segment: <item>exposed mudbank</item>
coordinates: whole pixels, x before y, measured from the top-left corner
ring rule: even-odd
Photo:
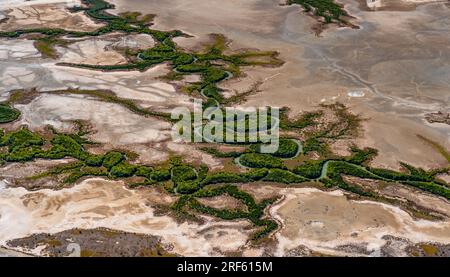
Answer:
[[[378,148],[380,155],[371,162],[370,166],[397,169],[399,160],[428,170],[449,166],[443,154],[450,144],[448,128],[424,123],[423,114],[445,109],[448,102],[447,60],[450,54],[447,50],[448,9],[442,9],[443,3],[419,5],[406,12],[386,11],[368,12],[358,9],[355,1],[345,0],[345,7],[362,28],[358,30],[330,27],[317,38],[311,31],[315,19],[301,15],[296,7],[279,6],[275,1],[255,0],[242,2],[196,1],[188,6],[184,0],[171,2],[131,0],[114,0],[119,12],[138,10],[158,15],[154,27],[161,30],[180,29],[197,37],[181,37],[173,40],[190,51],[198,51],[199,41],[210,40],[209,33],[223,33],[232,40],[232,49],[247,49],[263,44],[266,51],[279,51],[281,59],[288,62],[282,66],[268,68],[244,67],[245,74],[222,82],[219,88],[236,97],[241,92],[250,97],[247,106],[286,106],[292,109],[291,116],[306,110],[314,110],[321,104],[343,102],[355,112],[364,115],[364,138],[356,139],[357,145]],[[351,201],[339,191],[329,192],[300,188],[272,187],[265,183],[253,196],[260,201],[268,190],[272,196],[284,196],[284,200],[268,210],[284,225],[267,239],[278,243],[255,246],[247,241],[255,233],[254,226],[244,219],[226,221],[199,214],[203,221],[188,221],[181,223],[163,208],[176,203],[174,194],[162,194],[154,187],[132,190],[126,189],[121,181],[106,181],[99,179],[88,179],[73,187],[57,191],[45,190],[34,192],[12,187],[0,189],[0,224],[4,226],[0,238],[1,245],[12,239],[15,246],[26,245],[32,253],[56,255],[63,245],[40,252],[39,240],[44,237],[65,239],[72,228],[90,229],[103,227],[159,237],[163,244],[173,246],[173,252],[182,255],[225,255],[231,253],[250,256],[267,254],[286,255],[306,254],[355,255],[448,255],[448,201],[401,187],[392,189],[392,184],[374,184],[382,194],[408,201],[442,216],[442,221],[418,220],[395,206],[366,201]],[[196,150],[193,155],[193,146],[168,142],[168,124],[156,118],[140,116],[116,104],[103,102],[85,95],[56,95],[44,93],[14,106],[23,113],[8,129],[24,124],[35,130],[43,130],[48,123],[61,131],[71,131],[74,119],[88,121],[94,129],[89,138],[104,145],[89,150],[100,153],[106,149],[123,148],[139,154],[139,163],[158,163],[168,159],[170,151],[186,156],[194,162],[201,160],[212,168],[228,167],[220,159]],[[180,80],[167,80],[169,66],[163,64],[142,72],[103,72],[57,66],[55,61],[38,52],[31,40],[2,40],[0,47],[0,92],[2,100],[9,100],[10,90],[36,87],[40,90],[61,90],[70,87],[111,91],[119,97],[134,100],[140,107],[166,112],[175,106],[187,106],[192,98],[176,90],[184,83]],[[79,40],[54,48],[64,62],[100,65],[120,65],[128,62],[120,52],[123,47],[133,46],[137,49],[153,47],[155,42],[138,36],[122,42],[113,33],[96,40]],[[78,14],[71,20],[64,20],[68,13],[64,11],[56,19],[43,22],[14,10],[0,27],[32,27],[36,24],[64,24],[64,29],[75,29],[80,26],[95,30],[99,25]],[[210,199],[200,199],[199,203],[220,209],[225,206],[246,209],[241,203],[223,196]],[[27,167],[7,165],[5,178],[16,178],[24,168],[38,172],[50,166],[41,160]],[[82,244],[96,244],[89,240],[103,235],[87,230],[88,236],[79,238]],[[346,151],[355,138],[342,142],[339,151]],[[140,240],[143,236],[126,234],[126,241]],[[201,75],[189,76],[191,83],[201,82]],[[41,6],[42,17],[54,8]],[[127,255],[138,255],[139,251],[134,247]],[[100,255],[105,254],[102,246],[95,247]],[[368,186],[367,180],[350,180]],[[328,166],[323,166],[322,177],[326,177]],[[417,133],[435,143],[426,143]],[[207,12],[212,5],[216,8],[216,13]],[[398,241],[387,235],[402,237]],[[260,17],[271,18],[260,23]],[[448,180],[448,175],[442,174],[442,180]]]
[[[40,256],[62,257],[67,256],[96,257],[158,257],[177,256],[174,254],[170,253],[171,245],[160,245],[160,238],[154,236],[123,232],[102,228],[96,229],[72,229],[53,234],[34,234],[26,238],[16,239],[8,242],[8,247],[19,249],[28,253],[35,253]]]

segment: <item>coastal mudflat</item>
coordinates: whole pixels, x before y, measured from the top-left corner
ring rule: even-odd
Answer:
[[[113,13],[133,11],[157,15],[152,28],[163,30],[179,29],[191,36],[174,39],[181,48],[200,49],[210,38],[210,33],[221,33],[229,40],[231,50],[258,48],[264,51],[277,51],[285,63],[279,67],[244,67],[242,76],[219,83],[227,95],[238,94],[249,89],[256,82],[260,84],[257,91],[241,104],[245,106],[277,106],[290,108],[290,117],[319,108],[321,104],[340,102],[364,119],[360,135],[332,146],[336,152],[346,154],[349,143],[375,148],[380,152],[370,165],[397,170],[402,162],[428,169],[448,166],[448,161],[418,134],[438,143],[445,149],[450,149],[450,126],[431,124],[424,119],[426,114],[448,109],[449,97],[450,27],[450,9],[442,3],[418,5],[413,8],[371,11],[362,9],[355,0],[342,0],[359,29],[328,27],[319,36],[311,30],[317,20],[301,13],[300,6],[281,6],[279,1],[259,0],[241,1],[195,0],[153,1],[147,0],[112,0],[117,8]],[[449,245],[448,201],[401,187],[394,191],[387,186],[381,193],[411,201],[441,215],[441,221],[415,218],[410,212],[395,206],[367,201],[356,201],[340,190],[322,191],[306,187],[284,188],[268,185],[242,186],[259,201],[268,196],[278,196],[281,200],[266,211],[281,224],[265,245],[253,245],[248,239],[256,229],[246,220],[226,221],[202,215],[204,222],[182,222],[167,210],[175,201],[173,195],[164,194],[156,188],[127,189],[123,181],[108,181],[98,178],[87,178],[71,187],[53,191],[53,183],[42,185],[38,191],[31,191],[5,183],[0,188],[0,244],[41,233],[57,234],[74,228],[91,229],[102,227],[156,236],[175,253],[181,255],[295,255],[297,247],[305,247],[311,252],[335,255],[382,255],[383,247],[392,242],[392,235],[409,241],[403,245],[431,242]],[[56,65],[58,61],[98,64],[120,64],[126,61],[116,48],[125,45],[151,47],[155,41],[135,36],[123,41],[119,35],[110,34],[99,38],[81,40],[67,46],[56,46],[60,60],[43,57],[35,48],[32,40],[0,40],[0,97],[6,101],[12,89],[33,89],[48,91],[70,88],[107,90],[118,97],[134,100],[139,107],[168,112],[174,107],[190,105],[191,97],[178,90],[177,83],[163,78],[169,71],[167,64],[157,65],[146,71],[102,72]],[[115,103],[107,103],[85,95],[43,93],[16,106],[23,114],[9,129],[26,125],[33,130],[40,131],[50,124],[61,132],[73,131],[73,120],[82,120],[90,123],[89,139],[101,144],[93,152],[118,148],[138,153],[138,162],[145,164],[162,163],[174,154],[184,156],[190,162],[201,161],[212,169],[223,169],[221,161],[189,145],[172,143],[169,134],[170,124],[157,118],[140,116]],[[68,29],[96,29],[98,24],[81,15],[68,15],[62,6],[39,6],[41,18],[28,9],[2,12],[11,18],[0,26],[6,30],[45,24],[51,26],[62,24]],[[50,163],[38,161],[28,168],[21,164],[2,168],[1,175],[9,179],[49,167]],[[223,196],[200,201],[208,206],[241,208],[242,203]],[[42,246],[26,250],[39,256]],[[47,17],[55,8],[59,15],[53,19]],[[193,83],[198,76],[188,76]],[[443,174],[442,179],[448,180],[448,175]],[[404,250],[397,255],[408,255]]]
[[[168,4],[157,1],[127,0],[114,0],[118,12],[133,10],[156,14],[155,27],[163,30],[181,29],[201,40],[209,33],[221,33],[233,41],[231,47],[236,49],[256,46],[265,50],[280,51],[280,58],[286,62],[281,68],[266,69],[250,68],[246,72],[249,84],[258,79],[262,81],[261,92],[250,97],[244,105],[253,106],[269,105],[292,108],[292,115],[307,110],[312,110],[321,104],[338,101],[350,106],[351,110],[370,120],[364,123],[365,132],[358,144],[379,149],[380,153],[373,163],[379,166],[398,168],[398,160],[426,168],[446,164],[445,160],[416,137],[417,133],[426,136],[450,148],[450,128],[437,128],[424,120],[424,114],[447,109],[450,99],[448,93],[450,86],[448,82],[450,56],[448,31],[450,27],[449,17],[450,9],[443,3],[429,3],[408,11],[362,11],[357,1],[349,0],[342,1],[360,29],[329,27],[318,37],[311,29],[316,19],[302,15],[300,6],[281,6],[279,1],[264,0],[240,1],[172,1]],[[230,88],[244,90],[245,77],[235,86],[230,79]],[[184,38],[179,41],[181,46],[192,47],[193,40]],[[353,91],[360,91],[355,98]]]

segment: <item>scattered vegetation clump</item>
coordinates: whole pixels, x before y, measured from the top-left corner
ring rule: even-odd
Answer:
[[[50,37],[47,37],[38,39],[34,42],[34,46],[41,54],[43,58],[48,58],[55,59],[59,57],[56,49],[54,48],[57,46],[67,46],[68,43],[65,41],[57,39]]]
[[[84,165],[83,162],[77,161],[75,162],[68,163],[66,164],[58,165],[52,168],[48,171],[41,174],[40,174],[30,177],[31,179],[35,179],[48,176],[61,174],[67,172],[69,172],[73,170],[78,170]]]
[[[250,179],[243,175],[238,173],[221,172],[217,172],[206,176],[203,180],[201,184],[204,186],[212,184],[225,183],[241,183],[250,182]]]
[[[378,153],[378,151],[377,150],[372,148],[360,149],[355,146],[349,147],[352,154],[349,158],[346,159],[348,162],[360,165],[367,163],[373,159]]]
[[[101,166],[103,163],[104,156],[102,155],[95,155],[89,154],[85,157],[84,161],[87,165],[92,166]]]
[[[125,158],[123,154],[119,152],[118,152],[113,151],[106,154],[103,159],[103,163],[102,165],[107,168],[110,169],[124,160]]]
[[[286,169],[286,167],[281,159],[278,158],[268,154],[249,153],[247,154],[243,154],[243,155],[239,157],[239,162],[243,165],[247,167],[254,168],[275,168]]]
[[[152,167],[148,166],[147,166],[138,165],[134,167],[136,168],[135,175],[137,176],[144,177],[148,179],[152,179],[152,175],[153,171],[154,171]]]
[[[257,204],[252,196],[246,192],[239,190],[236,186],[226,185],[225,186],[215,187],[210,187],[202,189],[189,196],[182,196],[171,208],[180,214],[183,214],[190,210],[198,213],[211,215],[226,220],[247,219],[260,229],[251,237],[254,242],[266,236],[276,229],[278,225],[275,221],[268,219],[263,219],[264,211],[267,206],[275,202],[277,198],[266,199]],[[195,198],[205,198],[218,196],[226,194],[242,202],[246,206],[246,210],[228,209],[217,209],[202,204]]]
[[[427,143],[435,149],[450,163],[450,154],[443,146],[436,142],[425,137],[421,135],[416,135],[425,142]]]
[[[7,123],[14,121],[19,118],[20,114],[21,114],[20,111],[14,108],[7,104],[3,103],[1,103],[0,106],[0,124]]]
[[[289,171],[280,169],[271,169],[267,175],[268,176],[264,177],[263,181],[281,183],[287,184],[296,183],[301,183],[309,181],[309,180],[303,177],[297,175]]]
[[[24,127],[18,130],[19,131],[14,131],[4,135],[2,134],[0,146],[8,146],[10,152],[12,152],[20,149],[43,145],[44,143],[43,138]]]
[[[234,151],[226,152],[220,151],[215,148],[207,147],[202,147],[201,150],[218,158],[236,158],[240,156],[245,153],[245,151],[243,152]]]
[[[403,183],[417,188],[421,190],[426,191],[435,195],[441,196],[447,199],[448,200],[450,200],[450,189],[446,186],[438,184],[435,182],[412,181],[411,181],[407,180],[409,181],[404,181]]]
[[[133,176],[136,171],[136,166],[130,164],[125,162],[120,162],[120,163],[113,166],[110,170],[111,177],[112,176],[117,178],[124,177],[129,177]]]
[[[74,183],[83,177],[92,176],[108,176],[108,170],[102,167],[92,167],[82,166],[84,167],[75,168],[75,169],[71,171],[70,175],[66,178],[64,180],[65,183],[70,184]]]
[[[268,174],[268,169],[253,169],[245,173],[238,173],[220,172],[207,174],[200,184],[203,186],[214,184],[225,183],[235,183],[233,184],[242,183],[253,182],[261,180]]]
[[[304,153],[307,154],[312,152],[316,152],[320,155],[325,156],[330,152],[328,144],[323,140],[322,141],[320,137],[312,136],[314,137],[310,137],[304,141],[303,148]]]
[[[268,173],[268,169],[264,168],[260,168],[262,169],[253,169],[245,173],[244,172],[244,176],[250,180],[251,181],[258,181],[264,178]]]
[[[346,162],[342,161],[329,161],[328,164],[327,177],[342,176],[340,175],[356,176],[361,178],[376,179],[383,179],[378,176],[368,171],[363,167]]]
[[[175,183],[180,182],[194,180],[197,178],[197,174],[195,170],[191,167],[186,165],[178,165],[172,168],[172,179]]]
[[[333,112],[335,118],[330,124],[323,124],[325,126],[309,133],[303,144],[303,153],[307,154],[311,152],[315,152],[322,156],[329,156],[331,153],[329,146],[329,142],[344,139],[349,139],[358,136],[361,125],[361,118],[357,115],[350,113],[346,107],[340,103],[336,103],[331,105],[322,105],[323,107],[328,109]]]
[[[348,17],[348,13],[344,9],[342,5],[335,2],[335,0],[288,0],[287,3],[288,5],[297,4],[301,5],[304,9],[305,12],[321,18],[323,19],[323,23],[328,24],[333,23],[337,23],[343,25],[350,25],[344,17]]]
[[[192,181],[185,181],[177,182],[176,185],[176,192],[182,194],[191,194],[199,190],[200,189],[200,185],[198,181],[194,180]]]
[[[155,17],[155,15],[151,14],[143,15],[139,12],[124,12],[119,14],[119,16],[131,24],[137,24],[142,27],[149,26],[153,21]]]
[[[280,127],[281,129],[290,130],[300,130],[310,126],[312,126],[316,124],[316,120],[320,118],[323,114],[323,112],[322,111],[312,112],[308,112],[302,115],[298,119],[292,120],[288,118],[288,112],[289,110],[285,108],[285,109],[280,110]]]
[[[354,146],[350,149],[353,155],[333,159],[307,160],[289,172],[279,156],[292,156],[279,153],[293,153],[295,149],[291,149],[292,140],[286,139],[281,144],[286,151],[281,151],[272,155],[243,151],[238,157],[241,163],[251,169],[241,173],[209,172],[207,167],[203,165],[197,168],[182,162],[179,158],[171,160],[168,166],[160,168],[130,164],[127,160],[127,155],[118,151],[110,151],[102,155],[95,155],[85,151],[84,144],[91,143],[82,136],[87,133],[80,128],[77,134],[54,134],[48,140],[24,128],[6,133],[0,132],[0,144],[8,149],[0,155],[2,162],[21,162],[30,161],[36,158],[55,159],[70,157],[78,160],[69,164],[55,167],[44,173],[30,177],[35,178],[64,174],[64,183],[73,183],[84,177],[91,176],[102,176],[108,178],[126,178],[135,176],[144,177],[144,181],[133,185],[154,185],[161,184],[168,192],[180,195],[179,200],[172,208],[179,213],[193,212],[211,215],[224,219],[247,219],[260,229],[254,234],[253,239],[257,240],[271,233],[278,226],[275,221],[263,218],[263,210],[276,199],[267,199],[257,204],[250,195],[229,184],[260,182],[270,182],[292,184],[318,180],[328,187],[337,187],[364,197],[378,197],[375,193],[357,185],[346,182],[342,176],[353,176],[366,179],[372,179],[390,182],[399,182],[450,199],[450,190],[446,185],[433,180],[441,170],[428,171],[402,163],[406,173],[374,168],[366,164],[377,152],[372,149],[359,149]],[[246,210],[215,209],[200,203],[197,198],[216,196],[226,194],[244,203]],[[224,184],[224,186],[213,186],[216,184]]]
[[[431,176],[425,172],[424,172],[420,174],[410,174],[399,172],[393,171],[393,170],[377,168],[369,168],[370,172],[376,175],[386,179],[397,181],[432,181],[435,177]]]

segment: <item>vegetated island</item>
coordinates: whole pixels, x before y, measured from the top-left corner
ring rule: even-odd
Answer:
[[[286,5],[293,5],[297,4],[303,7],[304,12],[312,16],[317,19],[319,23],[312,28],[318,36],[328,24],[333,24],[337,25],[341,27],[348,27],[358,29],[359,27],[351,22],[352,16],[344,9],[343,5],[336,2],[336,0],[287,0]]]

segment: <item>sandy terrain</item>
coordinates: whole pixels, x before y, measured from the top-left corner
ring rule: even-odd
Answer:
[[[245,209],[245,205],[244,205],[238,200],[227,195],[222,195],[224,196],[219,196],[208,198],[203,198],[198,200],[201,204],[209,206],[218,209],[237,209],[241,210]]]
[[[142,107],[151,107],[155,110],[167,111],[172,107],[191,105],[188,96],[176,93],[173,85],[162,82],[159,78],[168,73],[166,65],[158,65],[144,72],[104,72],[58,66],[53,62],[44,61],[39,59],[40,55],[34,47],[32,41],[24,40],[0,40],[0,97],[6,97],[9,90],[18,89],[36,88],[40,90],[53,90],[69,88],[96,89],[105,89],[114,91],[119,97],[139,100]],[[101,49],[92,49],[87,46],[96,45],[106,45],[104,41],[89,40],[72,44],[68,49],[60,48],[59,51],[63,53],[63,58],[69,61],[78,60],[90,61],[94,62],[99,61],[106,62],[112,55],[121,62],[123,58],[113,51],[105,51]],[[104,58],[100,59],[99,54],[105,53]],[[31,64],[34,66],[23,66]]]
[[[230,222],[209,219],[202,226],[197,223],[176,223],[173,218],[166,215],[155,215],[154,205],[168,205],[174,201],[172,197],[153,189],[127,190],[121,182],[107,181],[96,178],[89,179],[74,187],[58,191],[44,190],[29,192],[21,188],[5,188],[5,182],[0,192],[0,225],[5,232],[0,233],[0,242],[3,246],[6,241],[27,236],[33,233],[54,233],[73,228],[83,228],[88,229],[102,227],[118,229],[124,231],[160,236],[164,244],[173,246],[173,251],[182,255],[221,255],[221,253],[242,250],[245,255],[261,255],[265,246],[252,247],[246,243],[250,231],[248,223],[242,221]],[[309,188],[286,188],[253,186],[254,191],[264,190],[263,194],[279,194],[284,196],[284,200],[271,209],[270,213],[283,223],[281,231],[274,236],[279,242],[275,255],[283,255],[300,245],[304,245],[317,252],[340,255],[344,252],[333,249],[346,244],[363,244],[369,253],[375,254],[386,242],[383,235],[392,235],[404,237],[415,243],[431,241],[449,243],[450,222],[432,222],[423,220],[415,221],[405,212],[393,206],[366,201],[349,201],[340,191],[324,192]]]
[[[42,128],[47,125],[52,125],[59,129],[69,129],[68,122],[78,119],[85,120],[92,123],[96,132],[92,136],[92,140],[105,144],[110,144],[116,146],[154,142],[159,142],[170,138],[169,130],[170,126],[168,123],[151,118],[143,118],[116,104],[106,103],[84,99],[78,96],[41,95],[31,103],[24,106],[20,105],[15,105],[21,110],[23,115],[21,121],[16,124],[21,125],[27,125],[32,129]]]
[[[61,49],[66,53],[61,57],[60,62],[74,63],[81,64],[93,64],[97,65],[124,64],[127,62],[125,58],[116,51],[108,51],[107,47],[113,45],[114,41],[100,40],[94,39],[96,40],[88,40],[74,43],[69,46],[65,49]]]
[[[158,2],[133,0],[125,2],[115,0],[119,11],[136,10],[157,14],[155,28],[166,29],[180,28],[196,37],[181,40],[181,46],[190,46],[198,44],[198,39],[205,40],[208,33],[223,33],[233,41],[231,47],[235,49],[258,46],[263,50],[279,50],[281,58],[287,62],[283,67],[272,69],[249,69],[248,77],[238,84],[232,81],[223,85],[231,90],[244,91],[255,81],[263,80],[264,84],[260,88],[261,92],[251,97],[246,105],[257,106],[269,104],[276,106],[289,106],[295,112],[314,109],[321,103],[340,101],[352,107],[354,111],[372,119],[365,123],[365,139],[360,140],[360,145],[378,148],[381,152],[374,164],[397,168],[399,160],[423,167],[441,166],[445,161],[415,136],[419,132],[450,148],[449,127],[435,128],[422,120],[424,113],[444,109],[448,100],[446,95],[449,85],[445,76],[448,39],[437,34],[448,23],[439,15],[444,15],[449,9],[440,9],[441,4],[432,4],[420,7],[414,12],[383,12],[371,13],[359,11],[355,2],[348,0],[348,9],[362,21],[362,30],[330,29],[317,39],[309,30],[314,21],[311,17],[298,16],[298,7],[282,7],[271,1],[249,1],[244,4],[231,1],[217,6],[217,14],[202,13],[212,5],[211,1],[197,1],[192,5],[187,5],[185,1],[171,3],[169,8]],[[90,71],[67,69],[45,65],[35,69],[33,73],[26,69],[24,80],[6,75],[1,82],[9,88],[29,87],[29,85],[61,88],[62,83],[58,80],[63,80],[64,85],[86,87],[112,88],[117,94],[127,90],[129,98],[139,98],[144,85],[139,86],[141,72],[135,75],[136,85],[129,82],[121,86],[97,80],[114,74],[97,74]],[[361,89],[364,93],[364,97],[349,97],[348,92]],[[397,51],[403,42],[407,42],[408,51]],[[257,18],[265,17],[270,13],[271,19],[256,23]],[[42,83],[31,78],[32,73],[41,76]],[[166,99],[153,95],[157,101],[169,104]],[[174,97],[173,105],[180,104],[181,97]],[[359,42],[363,36],[367,44],[353,43],[356,38]],[[435,45],[424,52],[420,50],[425,45]],[[239,12],[229,12],[235,5],[239,5]],[[10,54],[6,53],[0,55],[27,55],[16,51]],[[209,25],[201,24],[202,20],[212,21]],[[70,77],[62,77],[66,71],[70,72]],[[80,78],[73,75],[88,75]],[[73,83],[65,78],[73,79]]]
[[[57,62],[62,62],[82,64],[108,65],[123,64],[127,62],[125,58],[115,50],[126,48],[137,49],[145,49],[153,47],[156,44],[151,36],[144,34],[124,36],[118,32],[106,35],[75,42],[66,47],[58,47],[58,51],[63,53],[62,57]]]
[[[251,225],[246,222],[218,222],[212,219],[205,224],[200,226],[195,223],[176,223],[170,216],[154,216],[154,205],[167,205],[173,202],[172,198],[164,193],[159,193],[153,189],[129,190],[125,188],[122,182],[104,181],[100,179],[90,179],[72,188],[58,191],[44,190],[37,192],[29,192],[21,188],[6,188],[3,182],[0,191],[0,225],[2,231],[0,235],[0,244],[4,245],[6,241],[27,236],[33,233],[47,232],[54,233],[73,228],[90,228],[105,227],[127,231],[162,236],[162,243],[169,243],[173,245],[173,251],[182,255],[221,255],[216,249],[223,251],[234,251],[246,243],[250,230],[244,231]]]
[[[365,124],[367,140],[363,140],[360,144],[378,148],[381,152],[374,164],[397,168],[399,159],[424,168],[446,163],[438,153],[431,151],[415,135],[420,133],[434,139],[445,146],[450,148],[450,128],[434,128],[423,121],[424,113],[445,108],[449,100],[447,92],[449,88],[447,77],[449,53],[447,46],[449,42],[445,33],[449,9],[440,3],[419,6],[416,10],[405,12],[380,11],[375,13],[360,11],[356,2],[351,0],[342,1],[361,26],[361,30],[328,28],[319,38],[310,31],[315,19],[299,15],[299,6],[280,7],[277,1],[229,1],[217,4],[212,1],[196,1],[192,4],[185,1],[172,1],[170,5],[158,1],[114,0],[119,12],[127,10],[138,10],[158,14],[155,20],[155,28],[166,29],[182,29],[202,40],[210,33],[222,33],[234,42],[230,46],[236,49],[256,46],[263,50],[280,50],[280,58],[287,62],[283,67],[272,69],[254,69],[249,74],[250,81],[267,79],[261,87],[262,92],[250,97],[247,106],[259,106],[269,104],[276,106],[289,106],[296,113],[313,109],[322,103],[340,101],[351,106],[353,110],[372,119]],[[348,93],[355,90],[364,92],[364,97],[349,97]],[[192,47],[192,38],[180,40],[181,46]],[[204,13],[212,6],[216,7],[214,13]],[[247,86],[242,83],[241,91]],[[230,89],[237,89],[230,84]]]
[[[448,162],[434,149],[415,135],[420,134],[450,149],[450,126],[429,124],[424,119],[425,114],[448,109],[450,84],[448,80],[450,55],[448,30],[450,9],[442,3],[420,5],[408,11],[361,11],[355,0],[341,0],[362,28],[358,30],[330,27],[318,37],[310,30],[316,20],[308,16],[301,16],[299,6],[280,6],[279,1],[265,0],[238,1],[199,0],[193,1],[113,0],[119,9],[114,12],[134,11],[157,14],[154,27],[162,30],[181,29],[195,37],[176,39],[180,46],[192,49],[207,41],[209,33],[222,33],[232,40],[231,49],[252,48],[278,51],[286,64],[278,68],[245,68],[241,79],[224,82],[221,86],[227,89],[229,95],[246,91],[256,81],[262,82],[258,92],[250,97],[245,106],[288,106],[293,115],[316,109],[323,103],[343,102],[354,112],[365,118],[363,136],[354,140],[359,145],[377,148],[381,154],[371,163],[379,167],[398,168],[401,161],[426,168],[448,166]],[[0,245],[5,245],[6,241],[44,232],[57,233],[68,229],[105,227],[160,236],[164,243],[173,245],[174,252],[184,255],[221,255],[225,252],[242,251],[246,255],[261,255],[264,249],[249,247],[247,240],[252,231],[246,221],[225,222],[208,218],[205,225],[190,222],[178,223],[171,217],[156,215],[155,205],[168,205],[174,201],[172,197],[153,188],[129,190],[120,182],[89,179],[71,188],[30,192],[22,188],[6,188],[4,181],[0,186]],[[275,254],[283,255],[301,244],[319,253],[344,254],[334,248],[349,244],[359,244],[369,255],[375,255],[386,242],[383,236],[388,234],[406,238],[414,243],[432,241],[449,244],[450,221],[433,222],[415,219],[397,207],[371,202],[350,201],[341,191],[325,192],[309,188],[288,188],[261,186],[251,189],[258,200],[278,193],[286,198],[269,211],[284,225],[274,237],[279,241]],[[61,130],[71,130],[73,119],[89,120],[94,128],[90,139],[107,144],[95,151],[117,147],[132,150],[140,155],[138,162],[153,163],[165,160],[170,153],[180,154],[193,163],[203,162],[213,169],[221,168],[220,161],[197,150],[191,145],[172,143],[169,136],[170,125],[158,119],[139,116],[118,105],[80,96],[42,94],[29,103],[16,106],[23,114],[13,126],[27,125],[34,129],[41,129],[49,124]],[[69,87],[110,90],[118,96],[135,100],[139,106],[167,112],[173,107],[190,105],[190,97],[177,92],[175,86],[159,78],[169,72],[166,64],[156,66],[144,72],[117,72],[109,73],[57,66],[55,61],[41,59],[32,41],[0,39],[0,100],[7,100],[9,90],[35,87],[40,90],[55,90]],[[142,37],[134,37],[126,42],[113,37],[104,37],[93,40],[80,41],[58,50],[64,61],[100,64],[122,63],[124,58],[112,49],[128,43],[141,47],[150,47],[154,42]],[[37,14],[32,7],[10,10],[8,24],[26,26],[62,24],[66,27],[95,26],[79,14],[69,16],[59,7],[45,5]],[[429,199],[427,195],[410,195],[412,191],[399,189],[394,193],[424,205],[434,206],[441,213],[448,214],[448,200]],[[19,166],[2,168],[0,174],[9,178],[25,168]],[[13,7],[20,1],[7,1],[1,9]],[[38,164],[30,167],[30,172],[38,171],[47,166]],[[215,205],[232,204],[228,198],[221,203],[212,199]],[[48,13],[56,13],[55,18],[48,18]],[[346,145],[337,145],[341,152]]]
[[[447,160],[428,144],[419,139],[416,135],[421,134],[432,140],[437,141],[447,149],[450,149],[450,137],[442,137],[439,133],[440,130],[429,126],[425,126],[421,121],[408,119],[400,117],[394,117],[393,113],[371,112],[355,105],[352,109],[370,120],[363,122],[365,132],[364,137],[356,140],[357,144],[362,147],[369,146],[380,150],[380,154],[371,164],[377,167],[400,169],[399,161],[405,162],[428,169],[448,166]],[[441,130],[446,132],[448,128]]]
[[[66,158],[68,159],[56,160],[46,160],[38,159],[32,162],[24,164],[20,163],[10,164],[0,168],[0,175],[3,180],[12,186],[21,186],[26,188],[30,190],[34,190],[42,188],[50,188],[54,189],[60,187],[61,184],[55,179],[51,179],[45,178],[38,180],[28,180],[25,178],[30,177],[46,172],[50,168],[55,166],[59,166],[70,162],[74,162],[74,159]]]
[[[271,209],[271,214],[277,217],[283,224],[282,230],[276,236],[279,242],[278,251],[279,256],[288,249],[292,249],[301,244],[320,252],[327,253],[337,246],[349,243],[357,244],[362,243],[367,245],[367,250],[371,252],[378,250],[385,242],[383,236],[389,234],[407,238],[414,242],[435,241],[449,244],[450,222],[434,222],[422,220],[415,221],[405,212],[396,207],[369,201],[349,201],[341,191],[336,191],[327,193],[314,189],[301,188],[297,189],[283,189],[280,193],[287,196],[285,200]]]
[[[68,30],[79,31],[92,31],[102,26],[102,24],[98,24],[85,16],[81,13],[72,13],[67,10],[67,7],[79,2],[80,1],[30,1],[24,3],[30,3],[35,2],[40,5],[15,5],[6,3],[6,6],[2,3],[1,10],[7,10],[3,12],[8,19],[5,23],[0,25],[0,30],[5,31],[9,31],[17,29],[17,25],[23,28],[41,28],[44,23],[47,28],[64,28]],[[54,3],[62,3],[60,4],[52,4]]]
[[[6,9],[7,8],[22,7],[35,5],[50,4],[56,4],[60,3],[65,4],[68,6],[79,5],[80,1],[78,0],[27,0],[2,0],[2,8]]]
[[[53,63],[39,59],[40,55],[34,47],[32,41],[14,40],[1,40],[0,50],[0,99],[7,100],[9,91],[13,89],[30,88],[35,87],[40,90],[55,90],[68,88],[93,89],[104,89],[113,91],[119,97],[135,100],[142,108],[150,108],[157,111],[170,112],[173,107],[185,106],[192,107],[189,96],[177,93],[173,85],[161,81],[160,77],[168,73],[167,66],[163,64],[154,67],[144,72],[105,72],[57,66]],[[213,168],[221,167],[220,162],[188,145],[177,145],[173,143],[160,145],[161,142],[170,140],[170,125],[160,120],[149,118],[143,118],[115,104],[109,104],[81,97],[44,95],[24,106],[18,105],[18,109],[22,110],[23,114],[20,121],[15,123],[16,128],[23,124],[39,129],[49,124],[61,130],[69,130],[72,125],[69,121],[79,119],[92,120],[94,127],[92,139],[107,144],[103,149],[110,149],[117,147],[134,151],[140,155],[138,162],[145,163],[158,163],[168,158],[168,149],[179,154],[191,153],[188,157],[195,162],[201,160]],[[99,45],[105,45],[107,40],[90,41],[88,40],[72,44],[68,49],[64,48],[59,49],[65,59],[72,60],[76,59],[92,61],[100,59],[98,53],[115,52],[111,51],[102,52],[102,48],[96,50],[86,46]],[[137,36],[136,41],[143,38]],[[154,143],[150,147],[147,143]],[[24,66],[30,64],[34,66]]]

